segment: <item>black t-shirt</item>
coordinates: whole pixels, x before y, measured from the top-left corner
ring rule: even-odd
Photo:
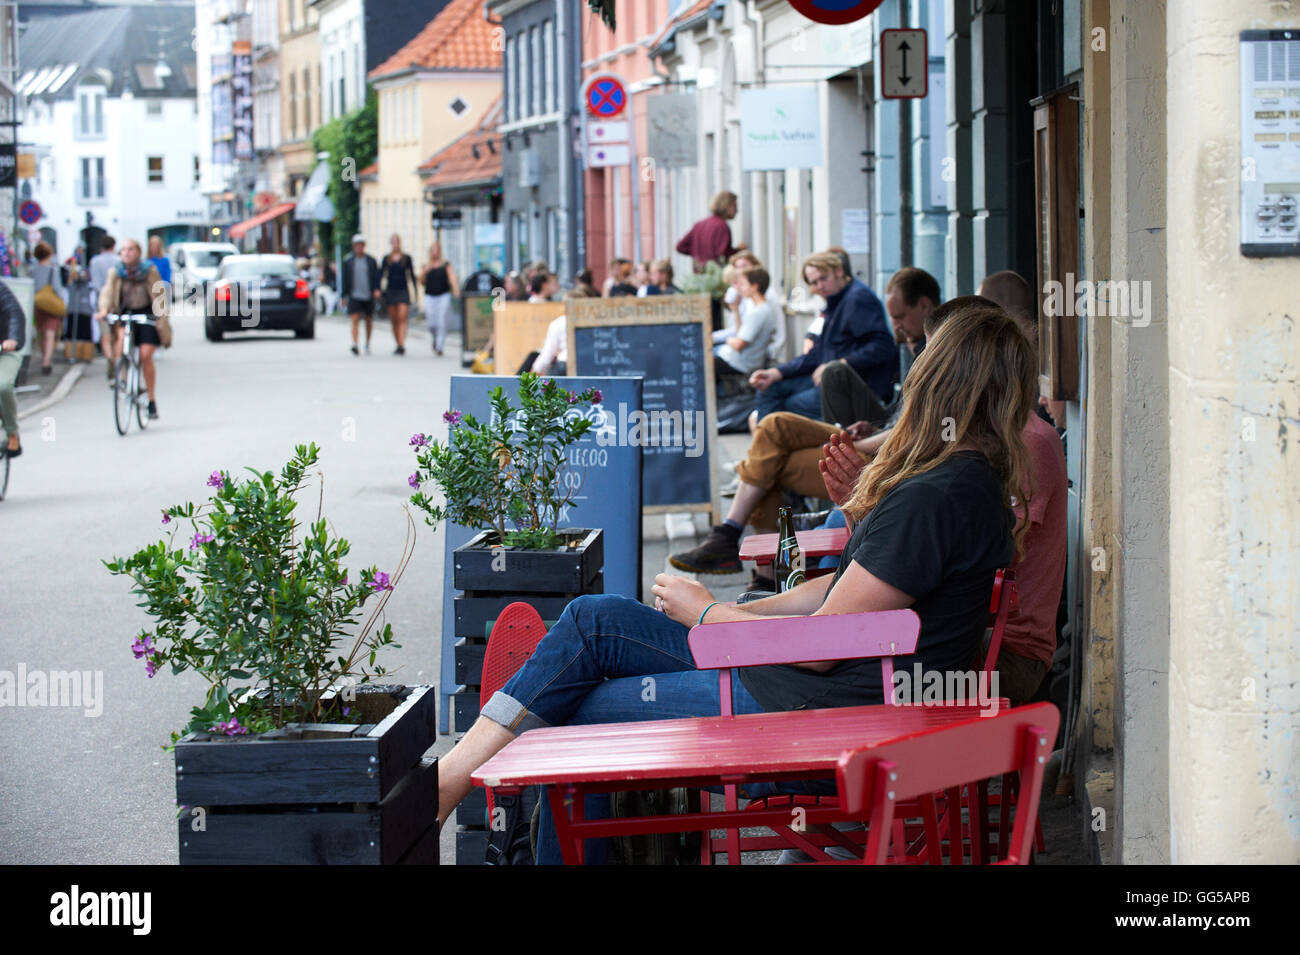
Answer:
[[[1014,555],[1012,533],[1014,517],[1002,495],[998,479],[981,453],[963,450],[936,467],[895,487],[859,524],[840,559],[835,582],[844,574],[851,559],[876,577],[915,598],[912,607],[922,620],[917,655],[896,657],[895,672],[905,671],[911,676],[914,662],[920,662],[924,671],[972,668],[985,626],[995,571],[1010,564]],[[786,665],[740,669],[741,682],[766,710],[777,711],[884,703],[879,659],[845,661],[823,673]]]

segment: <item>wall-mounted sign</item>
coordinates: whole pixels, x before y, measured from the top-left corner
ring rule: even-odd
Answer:
[[[32,200],[26,200],[21,205],[19,211],[19,216],[22,221],[29,225],[33,224],[41,219],[43,213],[39,204]]]
[[[620,115],[629,103],[625,85],[622,79],[614,74],[603,73],[592,76],[583,85],[583,100],[590,115],[600,119],[611,119]]]
[[[11,188],[17,185],[17,164],[16,145],[12,143],[0,143],[0,188]]]
[[[1240,207],[1240,251],[1247,256],[1300,256],[1300,122],[1300,29],[1280,30],[1248,30],[1240,32],[1240,136],[1241,156]]]
[[[742,89],[740,95],[741,117],[741,157],[743,171],[776,170],[791,168],[814,168],[822,166],[822,140],[820,128],[820,105],[818,89],[813,86]]]
[[[864,18],[881,6],[883,0],[789,0],[794,9],[808,18],[820,23],[839,25],[853,22]]]
[[[462,229],[462,211],[459,209],[435,208],[432,214],[432,228],[437,229]]]
[[[251,42],[238,40],[232,46],[233,74],[231,80],[231,99],[233,118],[232,122],[234,134],[234,157],[238,160],[250,160],[254,158],[253,127],[253,94]]]
[[[698,164],[697,145],[697,98],[691,94],[662,94],[644,98],[643,103],[646,111],[647,149],[648,155],[661,165],[676,168],[694,166]]]
[[[928,55],[926,30],[922,29],[886,29],[880,33],[881,61],[881,94],[883,98],[924,98],[928,91]]]

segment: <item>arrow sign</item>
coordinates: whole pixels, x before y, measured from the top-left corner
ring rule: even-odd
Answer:
[[[881,98],[924,98],[928,93],[927,37],[925,29],[887,29],[880,32],[881,66]],[[915,76],[909,69],[909,60],[915,68]]]

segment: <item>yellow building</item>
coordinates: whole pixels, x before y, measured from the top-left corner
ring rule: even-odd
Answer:
[[[452,0],[418,35],[368,75],[378,95],[378,161],[361,174],[361,229],[367,236],[372,254],[383,255],[391,234],[398,233],[408,254],[418,263],[426,257],[433,235],[418,168],[423,161],[475,127],[501,94],[501,42],[498,28],[483,18],[481,0]]]
[[[280,50],[281,142],[279,151],[284,161],[288,200],[299,198],[317,160],[311,142],[312,133],[322,123],[321,84],[321,58],[317,11],[304,0],[279,0],[280,16]],[[306,252],[314,238],[312,221],[293,219],[286,251],[296,254]]]

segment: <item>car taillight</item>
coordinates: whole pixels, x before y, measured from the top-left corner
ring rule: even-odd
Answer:
[[[306,299],[310,297],[310,292],[307,280],[301,278],[297,280],[295,291],[295,299]]]
[[[227,302],[231,300],[231,286],[228,284],[223,284],[216,287],[214,295],[215,300]]]

